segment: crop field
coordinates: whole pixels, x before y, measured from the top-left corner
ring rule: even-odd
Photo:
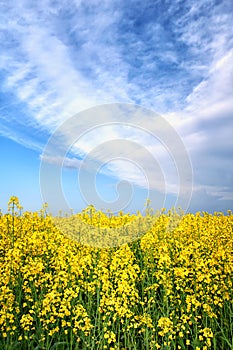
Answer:
[[[0,350],[14,350],[97,349],[117,350],[182,349],[206,350],[210,349],[223,350],[233,350],[233,214],[229,211],[227,215],[220,213],[210,214],[206,212],[184,215],[171,211],[162,210],[156,217],[148,210],[144,218],[140,215],[120,213],[116,216],[98,211],[91,206],[79,214],[72,214],[68,217],[54,217],[48,214],[45,206],[38,212],[23,212],[17,197],[12,197],[9,202],[9,213],[0,215]],[[113,236],[108,236],[108,227],[114,232]],[[145,221],[147,226],[143,227]]]

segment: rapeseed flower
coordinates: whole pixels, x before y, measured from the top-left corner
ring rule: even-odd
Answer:
[[[233,266],[232,237],[233,217],[232,212],[227,215],[202,213],[178,215],[173,211],[166,214],[164,210],[156,217],[149,213],[145,221],[140,213],[131,215],[122,213],[116,216],[98,211],[92,206],[81,213],[68,216],[55,218],[47,214],[47,206],[37,213],[23,212],[18,199],[13,196],[9,202],[9,213],[0,215],[0,331],[1,347],[20,341],[19,349],[29,346],[34,349],[39,341],[41,348],[60,342],[76,343],[83,349],[93,346],[109,349],[137,348],[158,349],[165,347],[207,349],[214,343],[219,348],[227,347],[231,326],[230,312],[233,298]],[[111,238],[107,233],[109,228],[113,229]],[[139,236],[139,228],[143,230],[143,235]]]

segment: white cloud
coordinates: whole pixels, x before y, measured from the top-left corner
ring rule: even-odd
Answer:
[[[201,118],[206,117],[212,117],[214,111],[217,118],[219,118],[221,112],[228,109],[233,110],[233,63],[233,49],[228,51],[218,60],[214,64],[210,66],[208,77],[195,87],[192,93],[186,99],[188,104],[187,111],[194,112],[198,112]]]
[[[19,100],[25,102],[32,111],[32,116],[37,122],[52,128],[63,120],[77,112],[100,103],[114,100],[118,94],[118,96],[124,95],[127,99],[124,89],[120,88],[120,81],[118,82],[106,72],[101,67],[94,67],[98,76],[96,81],[91,80],[76,67],[82,66],[83,62],[95,53],[100,58],[109,62],[114,59],[114,52],[111,48],[98,46],[95,42],[94,36],[100,36],[112,21],[112,17],[106,16],[96,18],[96,23],[91,23],[92,30],[90,30],[84,19],[83,26],[80,30],[84,30],[86,36],[85,40],[86,42],[83,46],[83,58],[81,54],[76,57],[71,55],[70,46],[66,45],[59,37],[53,27],[54,18],[47,17],[43,13],[38,16],[38,9],[27,9],[27,2],[21,4],[18,2],[10,10],[7,26],[8,33],[14,33],[14,40],[17,42],[16,47],[5,48],[6,56],[10,56],[10,60],[3,60],[2,65],[8,72],[8,76],[4,88],[13,90]],[[57,7],[59,12],[59,5],[57,4],[54,9]],[[56,25],[63,25],[59,21]],[[71,29],[75,32],[75,27]],[[15,18],[12,22],[11,18]],[[82,62],[79,62],[81,57]]]
[[[63,158],[64,157],[57,157],[53,156],[41,155],[40,158],[42,162],[45,162],[50,164],[54,164],[60,167],[68,168],[73,169],[78,169],[81,167],[82,163],[83,162],[76,158],[71,158],[67,157]]]

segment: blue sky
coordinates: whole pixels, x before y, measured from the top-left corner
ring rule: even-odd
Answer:
[[[128,210],[141,210],[148,194],[148,179],[152,179],[150,186],[154,207],[176,205],[179,172],[175,175],[175,167],[169,163],[169,145],[162,144],[150,136],[149,130],[139,131],[131,118],[131,129],[127,129],[128,117],[127,113],[120,115],[121,126],[115,126],[118,116],[106,115],[105,120],[108,126],[98,125],[99,116],[94,113],[96,106],[118,103],[141,106],[141,112],[148,110],[158,114],[169,123],[184,145],[192,165],[192,188],[190,181],[191,200],[183,198],[188,211],[225,211],[233,208],[233,137],[233,5],[231,0],[179,1],[113,1],[83,0],[58,1],[42,0],[38,2],[23,0],[11,2],[2,0],[0,6],[0,149],[0,207],[5,211],[10,195],[18,195],[25,209],[38,210],[46,198],[41,198],[41,162],[62,168],[61,186],[68,206],[80,210],[93,200],[95,205],[95,195],[87,194],[94,177],[87,175],[94,171],[96,175],[96,192],[101,199],[100,206],[110,207],[117,198],[117,182],[128,181],[128,187],[121,187],[125,197],[130,196],[121,208]],[[62,130],[64,143],[67,153],[62,161],[57,153],[46,155],[44,151],[49,140],[56,130]],[[91,118],[97,125],[95,130],[88,130],[90,115],[83,113],[77,123],[83,132],[79,139],[74,142],[69,128],[65,128],[71,117],[92,108]],[[152,180],[155,169],[145,154],[146,150],[150,151],[162,175],[159,181]],[[88,173],[82,162],[88,157],[102,168],[89,168]],[[141,113],[142,126],[154,121],[152,113]],[[165,180],[166,194],[165,199],[161,179]],[[123,150],[124,140],[130,142]],[[83,174],[81,183],[76,180]],[[101,148],[105,141],[107,146]],[[135,144],[140,146],[139,152]]]

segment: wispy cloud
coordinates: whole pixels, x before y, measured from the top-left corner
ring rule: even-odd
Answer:
[[[8,15],[2,30],[6,44],[3,48],[3,56],[7,57],[3,62],[3,68],[7,70],[6,89],[14,90],[18,99],[26,103],[32,111],[32,116],[42,124],[54,126],[74,113],[93,105],[108,102],[137,102],[161,112],[178,110],[185,104],[186,98],[200,81],[207,76],[211,62],[225,54],[230,41],[229,26],[231,18],[223,4],[214,6],[213,2],[208,1],[202,7],[194,2],[184,7],[178,2],[173,7],[148,1],[143,4],[120,2],[118,6],[110,3],[94,1],[87,4],[79,1],[62,6],[58,3],[42,2],[29,7],[29,2],[25,1],[6,6]]]
[[[66,158],[60,157],[41,155],[40,157],[41,161],[57,165],[57,166],[72,169],[78,169],[81,167],[82,161],[76,158],[74,158],[64,157]]]

